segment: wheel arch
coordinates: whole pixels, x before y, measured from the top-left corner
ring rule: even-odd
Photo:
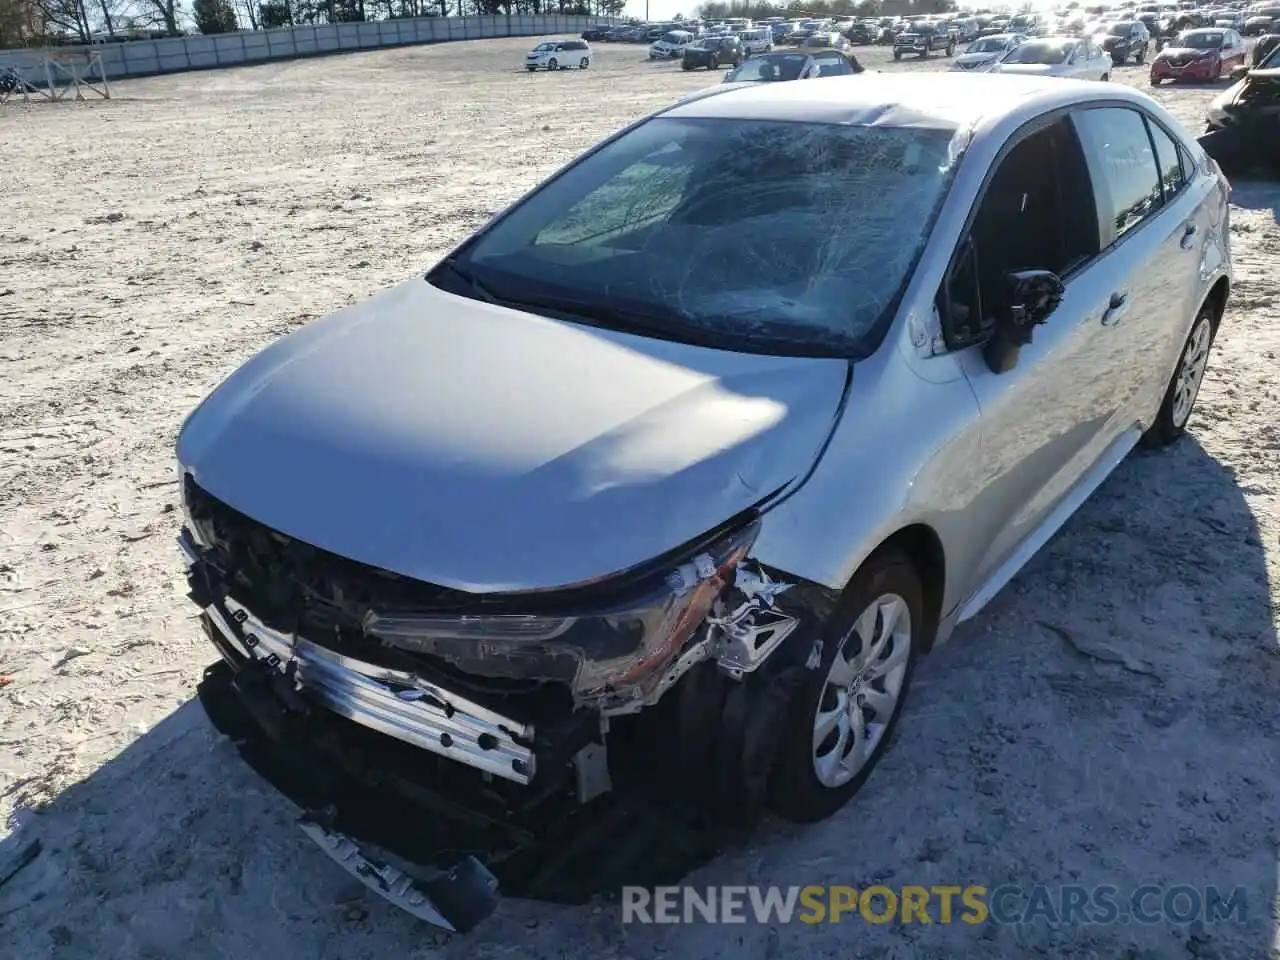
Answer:
[[[1218,278],[1208,292],[1203,303],[1212,307],[1212,323],[1216,334],[1223,315],[1230,290],[1230,282],[1228,276],[1224,275]]]
[[[926,618],[923,650],[927,652],[933,645],[941,619],[947,578],[945,551],[940,537],[933,528],[923,523],[915,523],[897,530],[872,551],[864,561],[863,566],[873,558],[886,553],[895,553],[905,556],[912,564],[920,578]]]

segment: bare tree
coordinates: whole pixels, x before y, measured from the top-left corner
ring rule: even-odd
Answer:
[[[152,25],[162,26],[169,35],[178,35],[179,31],[178,22],[180,11],[178,0],[136,0],[143,15]],[[107,0],[101,0],[105,4]]]
[[[46,24],[76,36],[82,43],[89,43],[92,31],[84,0],[33,0],[33,5],[39,12]]]

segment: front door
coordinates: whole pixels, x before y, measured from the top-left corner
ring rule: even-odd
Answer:
[[[1003,310],[1007,272],[1032,269],[1052,270],[1065,280],[1065,294],[1059,306],[1022,349],[1013,368],[993,373],[981,346],[964,349],[958,358],[977,398],[982,416],[983,495],[973,514],[975,540],[984,545],[974,582],[983,582],[1034,532],[1114,440],[1113,425],[1117,395],[1108,380],[1120,374],[1108,352],[1109,330],[1101,322],[1121,279],[1117,262],[1099,256],[1101,237],[1093,192],[1081,146],[1072,122],[1067,117],[1030,135],[1006,153],[983,196],[970,231],[976,265],[969,308],[989,317]]]

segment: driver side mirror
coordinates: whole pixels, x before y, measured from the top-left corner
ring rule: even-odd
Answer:
[[[1016,364],[1021,347],[1031,343],[1034,327],[1045,323],[1060,304],[1065,292],[1065,284],[1056,273],[1046,270],[1012,271],[1004,275],[1006,294],[1007,312],[997,320],[994,334],[984,347],[984,358],[993,373],[1004,373]]]
[[[1237,82],[1245,78],[1250,72],[1250,67],[1242,64],[1235,67],[1231,70],[1230,76],[1231,82]]]

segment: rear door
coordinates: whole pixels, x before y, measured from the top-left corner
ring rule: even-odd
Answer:
[[[1095,188],[1105,247],[1099,259],[1112,265],[1117,279],[1106,313],[1098,318],[1106,369],[1112,373],[1104,380],[1114,418],[1108,430],[1114,435],[1137,424],[1148,425],[1169,376],[1166,360],[1170,346],[1181,346],[1183,321],[1189,321],[1198,287],[1197,257],[1210,226],[1199,222],[1203,198],[1188,188],[1177,146],[1167,132],[1141,108],[1115,105],[1079,109],[1074,118]]]

